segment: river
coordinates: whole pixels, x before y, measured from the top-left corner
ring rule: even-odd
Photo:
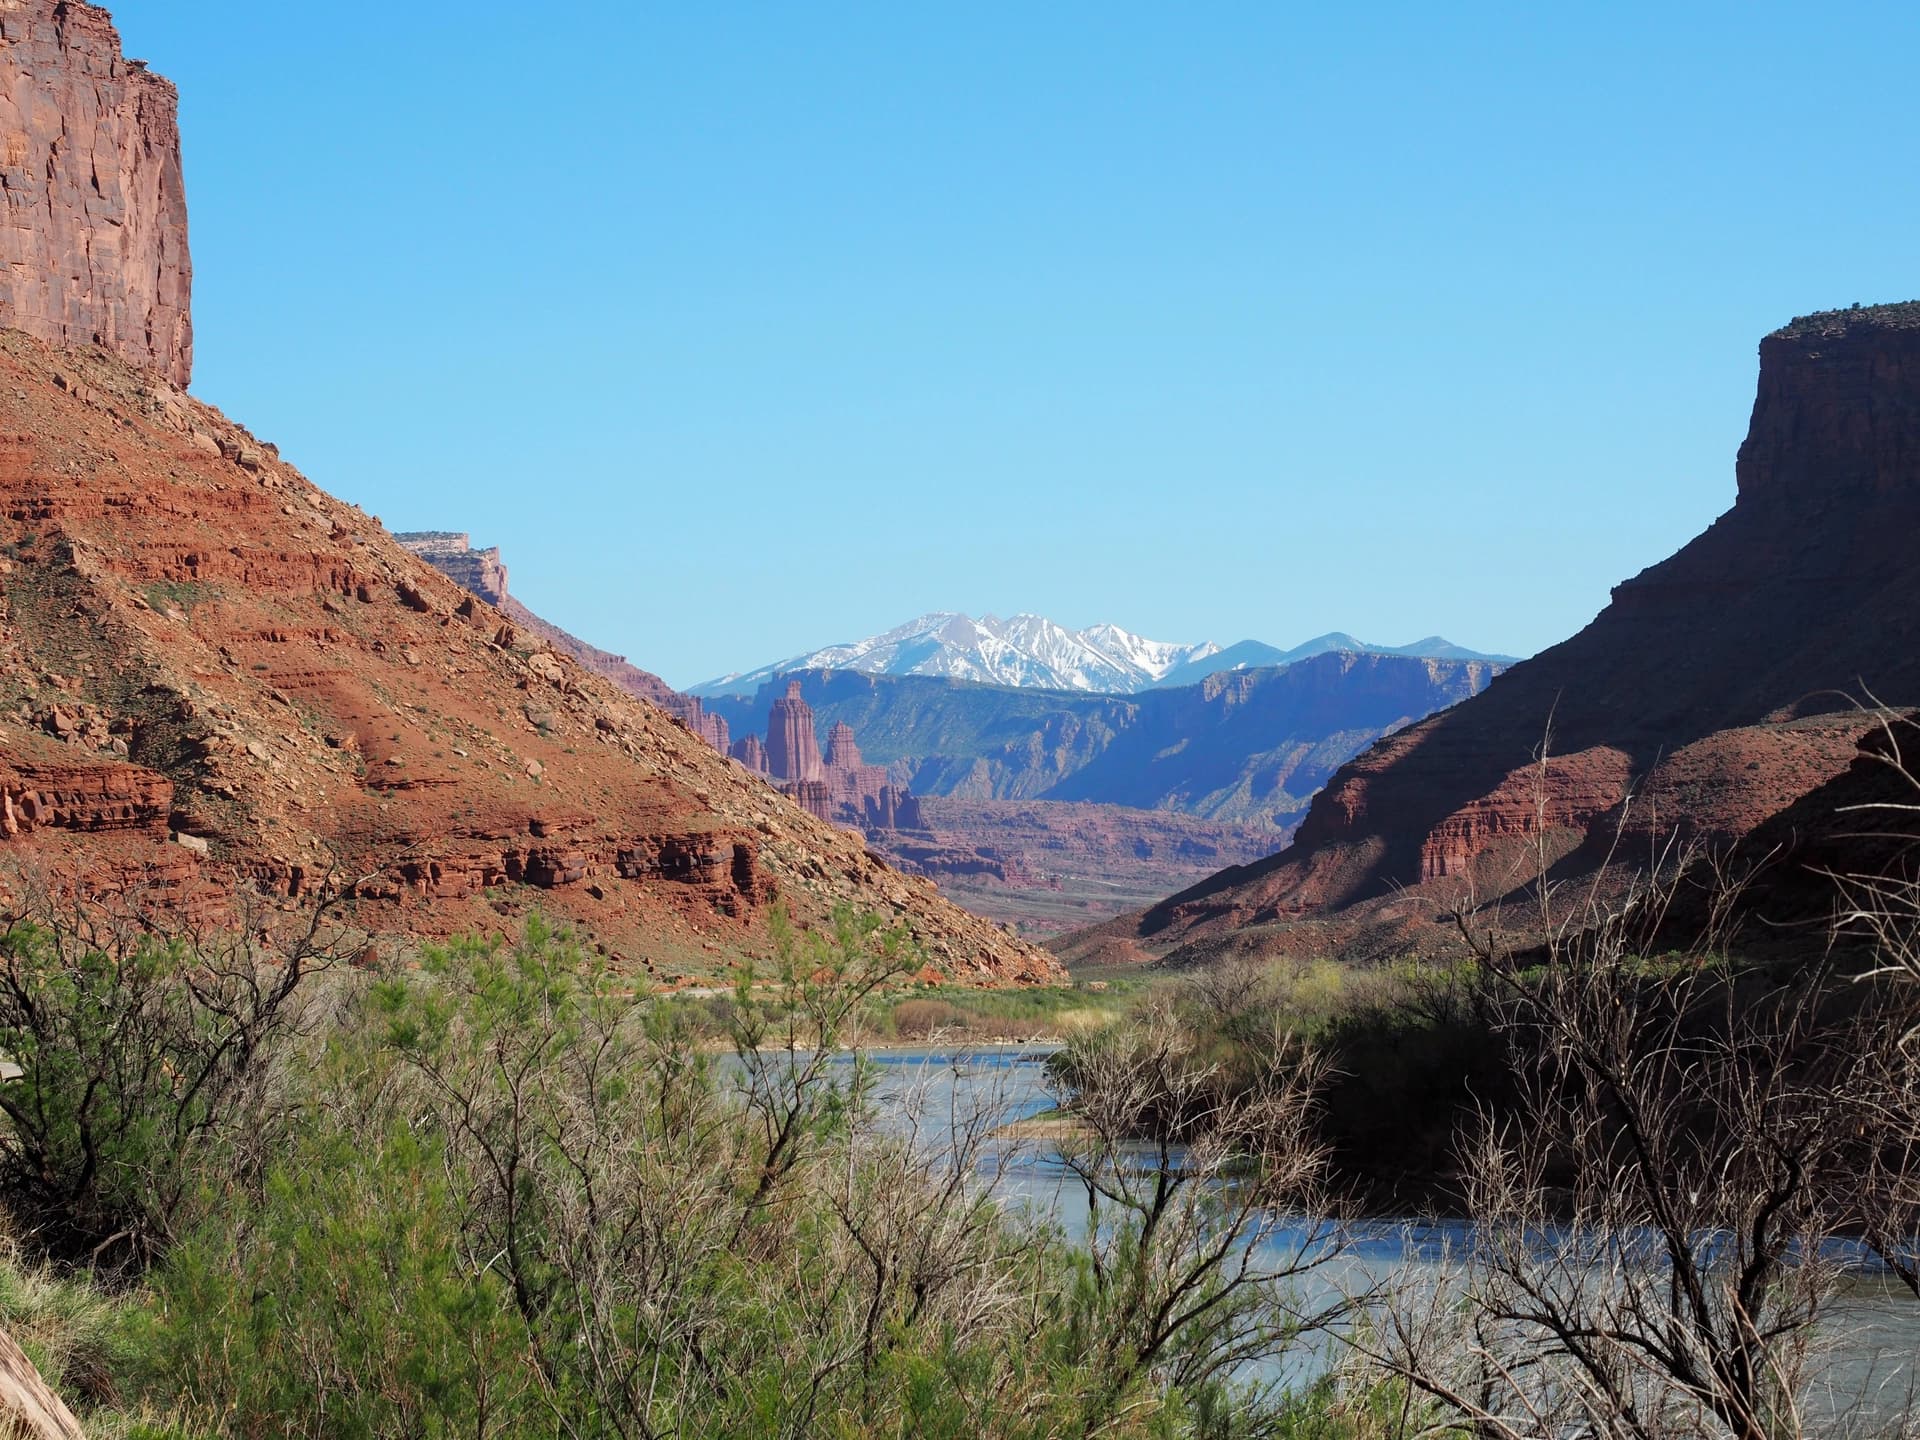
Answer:
[[[958,1125],[981,1122],[1000,1126],[1038,1116],[1056,1104],[1044,1080],[1049,1047],[982,1046],[969,1048],[905,1047],[866,1051],[865,1059],[880,1069],[876,1099],[884,1124],[916,1130],[927,1141],[938,1144]],[[1810,1402],[1810,1422],[1824,1412],[1894,1413],[1905,1407],[1908,1393],[1920,1391],[1920,1303],[1864,1258],[1821,1324],[1821,1380]],[[1314,1275],[1315,1288],[1361,1291],[1371,1286],[1432,1286],[1472,1238],[1465,1221],[1383,1217],[1346,1227],[1344,1253],[1337,1265]],[[979,1163],[983,1179],[1012,1207],[1039,1221],[1052,1221],[1076,1238],[1086,1234],[1087,1208],[1084,1193],[1043,1140],[991,1147]],[[1330,1359],[1331,1347],[1311,1347],[1285,1369],[1289,1380],[1306,1380]],[[1277,1234],[1275,1246],[1293,1245],[1314,1221]]]

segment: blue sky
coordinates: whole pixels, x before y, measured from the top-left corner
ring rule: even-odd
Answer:
[[[1729,505],[1762,333],[1809,309],[1920,296],[1920,107],[1911,102],[1920,10],[1904,5],[743,4],[260,4],[258,0],[119,0],[127,51],[180,83],[196,277],[197,392],[276,443],[318,483],[401,528],[458,528],[504,548],[516,594],[556,622],[682,684],[884,628],[925,610],[1037,611],[1074,626],[1108,620],[1160,639],[1292,642],[1336,627],[1387,643],[1438,632],[1480,648],[1527,654],[1579,629],[1618,581],[1669,553]]]

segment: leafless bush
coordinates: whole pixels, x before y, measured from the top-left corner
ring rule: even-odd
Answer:
[[[1867,940],[1877,961],[1874,977],[1889,976],[1920,985],[1920,867],[1913,862],[1920,845],[1920,777],[1911,766],[1907,755],[1920,743],[1920,729],[1912,718],[1878,705],[1872,712],[1878,727],[1877,742],[1864,747],[1867,755],[1884,767],[1885,796],[1849,805],[1839,812],[1859,819],[1863,832],[1859,837],[1892,849],[1881,866],[1828,872],[1841,898],[1835,929],[1841,937]]]
[[[1705,950],[1653,958],[1676,892],[1702,861],[1673,846],[1604,899],[1596,888],[1564,907],[1543,873],[1525,946],[1478,926],[1470,906],[1455,914],[1479,961],[1488,1008],[1517,1060],[1515,1105],[1505,1114],[1482,1113],[1462,1148],[1468,1237],[1436,1274],[1405,1276],[1358,1343],[1367,1355],[1429,1402],[1421,1421],[1499,1437],[1715,1435],[1751,1440],[1804,1433],[1807,1397],[1820,1378],[1818,1323],[1832,1311],[1844,1268],[1837,1252],[1864,1236],[1913,1284],[1912,1161],[1920,1071],[1900,1043],[1915,1016],[1914,989],[1839,973],[1828,956],[1772,971],[1743,969]]]
[[[966,1018],[960,1010],[944,1001],[925,999],[913,999],[896,1003],[891,1012],[896,1035],[902,1040],[922,1040],[940,1031],[964,1024]]]

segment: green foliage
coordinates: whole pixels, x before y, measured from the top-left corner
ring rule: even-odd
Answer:
[[[679,1435],[1035,1437],[1075,1433],[1226,1437],[1277,1432],[1273,1397],[1239,1393],[1205,1353],[1216,1337],[1196,1319],[1134,1344],[1144,1290],[1111,1280],[1144,1262],[1183,1275],[1172,1232],[1138,1231],[1098,1257],[1010,1219],[973,1179],[993,1138],[985,1124],[956,1132],[938,1156],[875,1115],[868,1068],[837,1053],[871,1009],[922,963],[903,931],[846,911],[822,934],[776,924],[776,966],[712,1010],[732,1053],[715,1053],[697,1011],[638,993],[536,916],[515,943],[465,940],[425,951],[417,970],[328,973],[313,1002],[329,1019],[321,1040],[284,1023],[245,1026],[246,1064],[231,1063],[236,991],[210,977],[273,974],[172,944],[74,948],[26,928],[0,938],[14,995],[5,1042],[26,1073],[10,1092],[6,1145],[55,1159],[64,1187],[39,1212],[72,1209],[71,1230],[161,1215],[138,1283],[114,1293],[0,1259],[0,1313],[100,1435],[150,1437]],[[120,1054],[134,1058],[101,1110],[80,1078]],[[1202,1266],[1192,1293],[1206,1314],[1244,1312],[1209,1302],[1223,1283]],[[10,1173],[15,1213],[35,1197],[20,1165]]]
[[[151,608],[161,612],[172,608],[191,615],[195,606],[217,596],[218,590],[201,582],[183,581],[159,581],[149,585],[143,594]]]
[[[130,1358],[118,1308],[110,1298],[83,1279],[59,1276],[45,1266],[31,1266],[21,1258],[18,1247],[10,1242],[0,1248],[0,1327],[21,1347],[51,1387],[87,1399],[107,1398],[112,1394],[112,1376],[124,1370]]]
[[[463,1252],[460,1209],[439,1146],[391,1118],[376,1134],[316,1126],[273,1173],[242,1229],[211,1221],[179,1248],[156,1278],[151,1312],[144,1317],[143,1380],[150,1394],[222,1417],[226,1434],[336,1436],[482,1434],[487,1414],[506,1414],[528,1399],[533,1378],[526,1362],[525,1332],[496,1276]]]
[[[273,1103],[263,1088],[262,1047],[286,1025],[303,958],[268,967],[243,947],[210,954],[147,935],[94,937],[23,923],[0,935],[0,1049],[23,1073],[0,1093],[0,1195],[41,1250],[60,1258],[135,1269],[150,1262],[170,1238],[193,1171],[223,1152],[237,1164],[232,1142],[243,1132],[257,1142],[270,1126]]]
[[[1325,1066],[1317,1126],[1342,1172],[1364,1182],[1396,1187],[1429,1185],[1449,1167],[1460,1120],[1475,1104],[1503,1101],[1512,1091],[1507,1049],[1485,1008],[1483,979],[1471,963],[1438,967],[1411,960],[1369,970],[1316,960],[1224,963],[1187,975],[1164,995],[1152,991],[1134,1000],[1134,1014],[1168,1000],[1190,1063],[1211,1069],[1210,1087],[1194,1101],[1204,1110],[1220,1096],[1249,1094],[1311,1057]],[[1071,1046],[1056,1062],[1069,1084],[1075,1079],[1076,1049]],[[1178,1127],[1183,1117],[1156,1113],[1150,1123]]]

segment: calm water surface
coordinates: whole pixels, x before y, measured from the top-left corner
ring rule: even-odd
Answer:
[[[982,1123],[997,1127],[1052,1110],[1056,1100],[1044,1083],[1049,1047],[986,1046],[963,1049],[928,1047],[868,1051],[865,1060],[879,1068],[878,1102],[884,1122],[940,1145],[959,1126]],[[1821,1388],[1835,1408],[1865,1394],[1882,1397],[1874,1409],[1898,1410],[1910,1386],[1920,1387],[1920,1307],[1907,1292],[1865,1265],[1823,1323],[1822,1336],[1832,1348]],[[1316,1288],[1347,1284],[1356,1289],[1389,1277],[1394,1285],[1430,1283],[1439,1279],[1441,1262],[1471,1239],[1465,1222],[1382,1218],[1369,1221],[1350,1234],[1347,1255],[1312,1281]],[[1087,1215],[1084,1195],[1042,1141],[991,1148],[980,1164],[985,1179],[1012,1205],[1061,1225],[1070,1236],[1084,1235]],[[1315,1229],[1312,1221],[1276,1235],[1275,1248],[1292,1248]],[[1308,1356],[1290,1378],[1305,1379],[1327,1358],[1324,1350]]]

